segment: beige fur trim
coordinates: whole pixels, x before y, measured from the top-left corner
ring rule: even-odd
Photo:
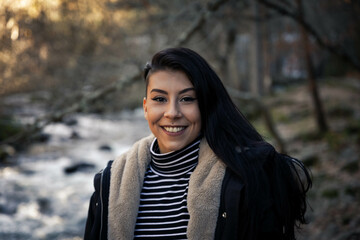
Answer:
[[[111,171],[111,179],[109,200],[108,233],[108,238],[112,240],[115,239],[133,239],[140,196],[146,169],[150,161],[150,153],[149,148],[155,136],[150,136],[139,141],[126,153],[122,155],[114,161]],[[214,237],[220,203],[221,188],[222,182],[225,172],[225,164],[216,157],[204,138],[200,145],[199,160],[198,165],[190,177],[188,195],[188,209],[190,216],[187,232],[188,239],[213,239]]]
[[[140,198],[140,193],[142,188],[145,172],[151,158],[149,148],[155,136],[150,136],[135,143],[129,151],[119,157],[113,162],[111,170],[111,179],[109,199],[108,220],[108,238],[112,240],[126,240],[133,239],[133,237]]]
[[[190,177],[187,202],[190,219],[188,224],[187,235],[188,239],[194,240],[195,239],[214,239],[217,220],[220,203],[221,189],[222,183],[225,173],[226,166],[213,152],[205,140],[202,140],[200,145],[199,160],[198,165]]]

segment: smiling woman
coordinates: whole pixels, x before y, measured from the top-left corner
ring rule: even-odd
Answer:
[[[143,101],[144,115],[148,122],[152,135],[139,141],[128,151],[109,164],[105,169],[94,177],[95,192],[91,198],[85,234],[85,239],[223,239],[260,240],[295,239],[295,228],[306,222],[304,218],[306,210],[306,194],[311,186],[311,181],[308,171],[300,161],[279,153],[268,143],[263,140],[234,104],[218,76],[204,59],[194,51],[184,48],[171,48],[158,52],[145,67],[144,76],[146,87],[146,95]]]
[[[163,70],[151,74],[148,78],[147,97],[144,98],[143,105],[145,116],[149,124],[150,129],[157,139],[159,145],[160,153],[165,153],[181,149],[187,145],[200,135],[201,127],[201,118],[195,90],[191,82],[183,72],[177,71]]]

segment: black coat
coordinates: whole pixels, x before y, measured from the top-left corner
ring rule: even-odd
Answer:
[[[240,178],[227,167],[222,185],[219,211],[216,229],[214,239],[225,239],[223,240],[239,239],[239,224],[241,224],[242,208],[241,210],[244,192],[244,185]],[[84,240],[100,239],[107,239],[108,203],[111,168],[112,160],[104,170],[95,175],[94,182],[95,191],[91,197],[86,226]],[[285,239],[282,233],[282,225],[277,217],[274,200],[270,193],[270,187],[268,183],[261,187],[263,190],[263,200],[260,205],[261,207],[261,225],[259,228],[258,240],[265,239],[269,240],[276,239]],[[266,169],[267,162],[272,160],[272,156],[276,153],[272,147],[258,147],[247,150],[254,156],[262,158]]]

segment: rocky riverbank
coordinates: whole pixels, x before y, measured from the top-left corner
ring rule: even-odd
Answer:
[[[30,146],[27,151],[17,154],[15,159],[9,159],[17,164],[9,164],[5,167],[0,167],[0,239],[82,239],[88,206],[89,199],[93,191],[92,183],[94,174],[105,166],[107,161],[122,153],[134,142],[144,136],[150,134],[141,109],[138,111],[126,112],[116,115],[101,117],[94,115],[77,115],[72,118],[73,124],[67,125],[63,123],[53,124],[45,128],[43,133],[47,135],[49,139],[46,143],[36,143]]]

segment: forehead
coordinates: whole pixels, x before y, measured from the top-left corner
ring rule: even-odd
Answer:
[[[148,83],[148,89],[146,90],[150,90],[153,88],[169,88],[174,89],[187,88],[191,88],[195,87],[193,85],[185,73],[181,71],[161,70],[162,71],[157,71],[153,73],[149,76]]]

